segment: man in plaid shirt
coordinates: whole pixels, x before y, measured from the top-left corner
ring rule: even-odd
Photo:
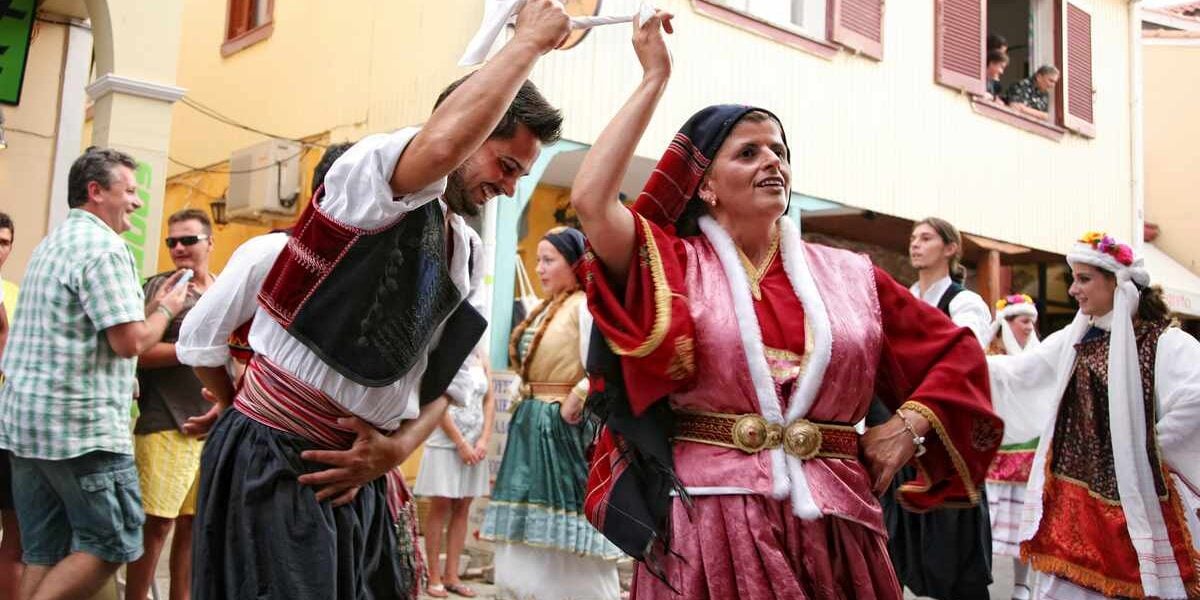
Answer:
[[[71,167],[68,184],[69,216],[35,248],[24,277],[23,300],[16,314],[0,369],[8,378],[0,394],[0,447],[12,451],[14,502],[21,529],[26,567],[21,582],[22,598],[89,597],[123,564],[142,554],[141,526],[144,520],[129,426],[136,357],[158,341],[185,299],[186,287],[174,289],[179,273],[145,306],[134,258],[119,235],[130,228],[129,216],[141,206],[134,175],[135,160],[116,150],[89,148]]]

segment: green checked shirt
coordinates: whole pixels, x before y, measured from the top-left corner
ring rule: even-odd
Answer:
[[[131,455],[130,411],[135,379],[135,359],[120,358],[111,347],[103,330],[124,323],[145,320],[143,295],[133,257],[123,240],[99,218],[85,210],[71,209],[65,222],[55,228],[35,249],[24,278],[20,302],[0,367],[8,379],[0,394],[0,446],[21,457],[55,460],[72,458],[97,450]]]

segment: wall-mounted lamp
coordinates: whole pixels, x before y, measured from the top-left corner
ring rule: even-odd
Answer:
[[[226,200],[223,198],[210,202],[210,213],[215,224],[224,225],[228,224],[228,220],[226,216]]]

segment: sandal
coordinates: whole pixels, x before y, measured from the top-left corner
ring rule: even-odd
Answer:
[[[1014,600],[1030,600],[1031,596],[1031,590],[1029,586],[1025,584],[1015,584],[1014,586],[1012,598]]]
[[[435,598],[446,598],[450,596],[447,591],[448,587],[443,584],[434,584],[426,586],[426,595]]]
[[[473,598],[477,596],[477,593],[471,588],[461,583],[453,584],[445,584],[445,589],[454,594],[466,598]]]

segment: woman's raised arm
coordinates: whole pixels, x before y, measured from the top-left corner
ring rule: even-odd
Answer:
[[[585,157],[572,187],[572,202],[584,231],[597,257],[617,282],[623,282],[627,275],[634,250],[635,238],[634,221],[631,213],[618,202],[619,187],[637,146],[664,91],[671,73],[671,57],[663,38],[663,31],[672,32],[669,13],[659,11],[643,24],[634,23],[633,45],[644,70],[643,79],[626,103],[604,130]]]

